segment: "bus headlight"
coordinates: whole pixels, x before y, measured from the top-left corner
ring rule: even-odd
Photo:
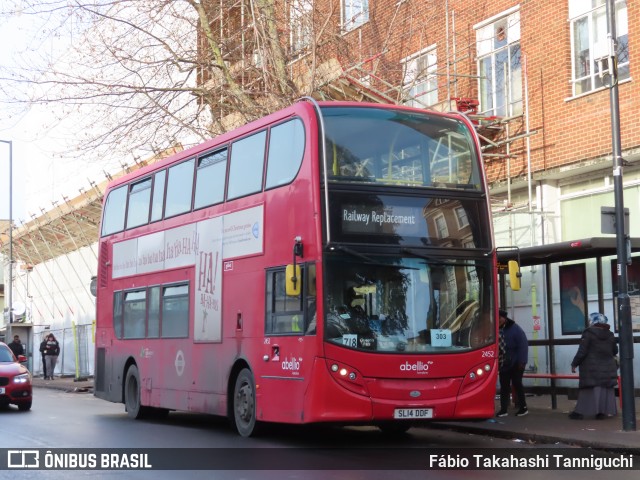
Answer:
[[[355,393],[362,395],[370,395],[364,382],[362,377],[357,370],[350,366],[331,361],[327,361],[327,365],[331,373],[331,377],[341,386]]]
[[[464,393],[474,389],[480,386],[485,384],[488,379],[492,377],[492,368],[491,364],[481,364],[474,367],[468,371],[464,378],[461,388],[460,393]]]

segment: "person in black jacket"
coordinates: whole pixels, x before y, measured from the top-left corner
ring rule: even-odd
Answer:
[[[58,356],[60,352],[60,348],[59,344],[54,335],[50,333],[47,338],[47,342],[45,348],[46,372],[48,379],[53,380],[53,375],[55,368]]]
[[[15,335],[13,340],[12,342],[8,344],[8,346],[12,351],[17,359],[19,355],[24,355],[25,353],[24,346],[21,342],[19,335]]]
[[[43,378],[47,379],[48,377],[47,372],[46,359],[45,355],[48,336],[45,336],[43,340],[40,344],[39,350],[41,355],[42,362],[43,368]]]
[[[618,352],[618,348],[614,334],[610,330],[607,317],[600,313],[590,313],[590,326],[583,332],[578,350],[571,364],[571,369],[574,373],[579,367],[579,390],[578,399],[574,411],[569,414],[569,418],[578,420],[583,419],[585,415],[594,416],[598,419],[603,419],[617,413],[614,389],[617,383],[617,369],[616,356]]]
[[[508,415],[509,400],[512,388],[515,391],[518,409],[516,416],[527,416],[528,411],[523,383],[523,376],[528,360],[528,341],[524,330],[511,319],[506,311],[499,310],[500,341],[499,358],[500,408],[497,417],[503,417]]]

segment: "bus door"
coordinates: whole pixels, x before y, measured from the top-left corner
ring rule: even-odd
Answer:
[[[265,362],[261,377],[255,380],[261,385],[257,392],[263,397],[259,408],[258,419],[300,422],[303,417],[303,399],[309,377],[313,366],[315,341],[315,289],[310,286],[315,284],[315,265],[296,265],[295,273],[290,266],[270,269],[266,273],[266,292],[265,333],[262,358]],[[292,281],[293,272],[296,278]]]

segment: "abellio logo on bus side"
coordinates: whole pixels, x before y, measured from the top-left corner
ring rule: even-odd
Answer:
[[[302,358],[297,359],[294,357],[289,358],[285,357],[281,364],[282,370],[289,371],[294,375],[298,375],[301,366]]]
[[[433,361],[424,362],[420,361],[412,362],[406,361],[400,365],[400,370],[404,372],[412,372],[423,375],[429,373],[429,368],[433,363]]]

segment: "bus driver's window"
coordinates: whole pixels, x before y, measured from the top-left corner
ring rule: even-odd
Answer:
[[[300,294],[296,296],[291,296],[286,294],[285,275],[285,268],[279,268],[267,271],[266,299],[265,334],[271,334],[275,335],[282,334],[300,334],[304,333],[304,312],[302,298],[303,298],[304,284]],[[300,280],[303,281],[304,275],[304,269]]]
[[[306,286],[307,284],[306,295],[306,303],[307,307],[306,312],[306,318],[307,326],[305,334],[310,335],[316,335],[317,315],[316,282],[316,269],[314,264],[310,264],[303,272],[306,271],[307,275]]]

